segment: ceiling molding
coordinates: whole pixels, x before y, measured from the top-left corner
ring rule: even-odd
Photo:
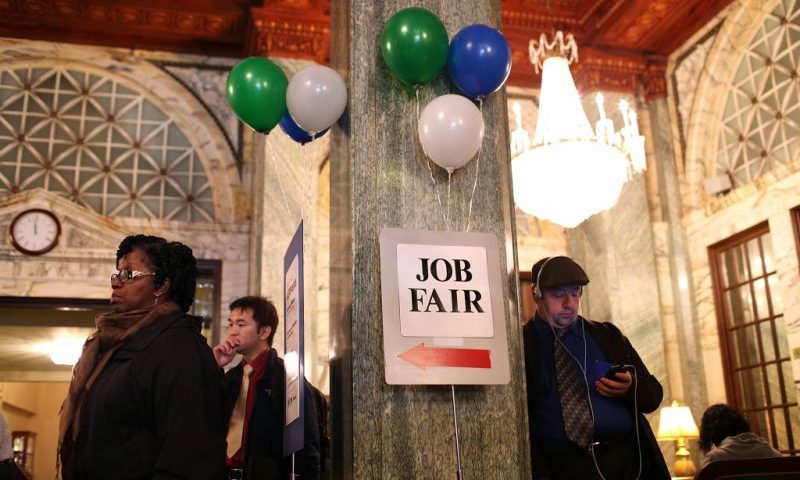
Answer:
[[[244,15],[246,11],[234,2],[197,2],[199,8],[185,8],[168,7],[142,2],[128,2],[122,5],[96,0],[13,0],[0,2],[0,35],[22,38],[77,43],[99,44],[116,47],[190,52],[211,55],[230,54],[238,51],[246,24]]]
[[[103,0],[0,0],[0,36],[138,49],[174,51],[206,55],[238,57],[253,55],[306,59],[325,64],[330,61],[330,0],[187,0],[167,7],[148,0],[129,0],[122,6]],[[528,42],[532,37],[557,29],[573,33],[581,51],[581,61],[574,67],[579,88],[635,92],[641,83],[648,92],[665,92],[665,79],[658,78],[662,70],[652,68],[652,55],[667,57],[733,0],[551,0],[549,6],[546,0],[500,0],[503,30],[512,50],[512,70],[509,83],[516,86],[537,87],[539,82],[533,73],[528,58]]]
[[[330,27],[330,18],[316,10],[312,8],[278,8],[274,6],[257,9],[252,9],[250,21],[248,28],[248,40],[246,48],[247,55],[282,57],[313,60],[319,63],[326,64],[330,61],[329,49]]]

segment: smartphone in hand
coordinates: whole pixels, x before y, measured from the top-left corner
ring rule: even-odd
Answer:
[[[616,373],[623,372],[627,370],[626,366],[619,364],[615,364],[608,369],[604,375],[604,377],[613,380],[617,381]]]

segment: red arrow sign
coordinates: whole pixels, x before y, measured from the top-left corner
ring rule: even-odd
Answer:
[[[455,348],[425,347],[424,342],[420,344],[399,355],[399,357],[423,370],[427,367],[456,367],[479,368],[491,368],[490,350]]]

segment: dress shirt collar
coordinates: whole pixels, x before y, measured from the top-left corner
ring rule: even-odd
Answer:
[[[263,372],[270,355],[271,348],[268,348],[255,357],[250,363],[245,359],[242,360],[243,365],[249,364],[253,367],[253,372],[250,378],[260,378],[262,373]]]

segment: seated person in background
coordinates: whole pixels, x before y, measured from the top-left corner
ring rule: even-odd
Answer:
[[[699,444],[705,455],[702,463],[703,467],[713,461],[773,457],[778,457],[782,454],[770,446],[766,440],[752,432],[749,424],[740,412],[725,404],[715,404],[706,409],[701,420]]]

